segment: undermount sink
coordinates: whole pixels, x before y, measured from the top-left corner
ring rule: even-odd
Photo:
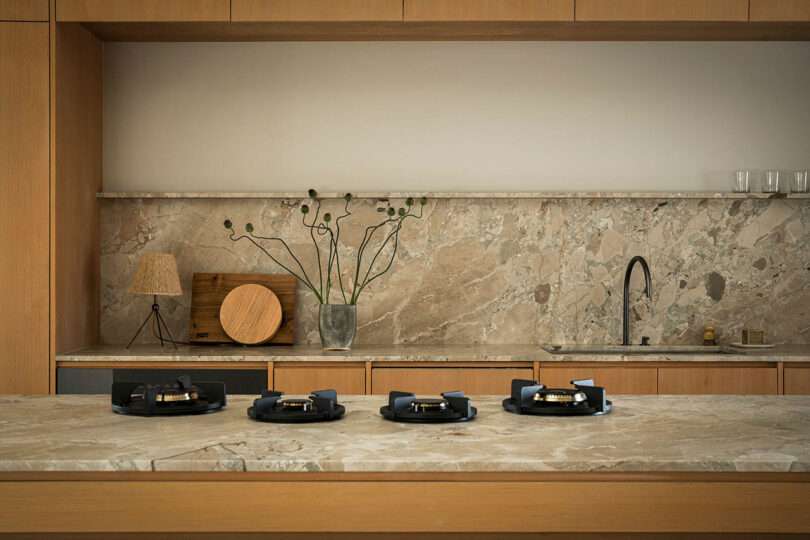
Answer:
[[[547,345],[543,346],[543,350],[550,353],[557,354],[613,354],[617,355],[668,354],[722,354],[723,352],[720,346],[681,345],[594,345],[570,344],[572,345]]]

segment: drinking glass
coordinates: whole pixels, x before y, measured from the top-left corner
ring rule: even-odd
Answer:
[[[750,192],[750,172],[747,170],[739,170],[735,172],[733,188],[733,192],[738,193],[746,193]]]
[[[808,173],[807,169],[802,171],[795,171],[794,173],[793,182],[791,186],[791,191],[794,193],[808,193],[809,189],[808,188]]]
[[[778,193],[780,189],[779,184],[779,170],[769,170],[765,172],[765,174],[762,189],[762,193]]]

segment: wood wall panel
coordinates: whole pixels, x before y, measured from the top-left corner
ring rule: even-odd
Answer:
[[[751,0],[750,5],[750,20],[755,22],[770,21],[810,21],[810,0]]]
[[[0,0],[0,21],[49,21],[49,0]]]
[[[660,367],[658,371],[658,394],[730,394],[753,395],[757,394],[776,395],[778,391],[778,376],[776,367]]]
[[[535,21],[572,21],[574,17],[574,0],[404,0],[404,21],[520,21],[524,22]]]
[[[328,389],[334,389],[340,394],[365,394],[365,368],[361,366],[352,367],[292,366],[275,366],[273,376],[275,389],[290,394],[307,394],[315,390]]]
[[[100,300],[100,253],[99,208],[95,194],[102,189],[102,43],[79,24],[62,24],[57,27],[56,92],[56,105],[55,252],[55,284],[56,352],[66,352],[98,343]]]
[[[226,22],[230,20],[230,0],[56,0],[56,20],[62,22],[209,22],[219,21]]]
[[[576,21],[748,21],[748,0],[576,0]]]
[[[232,21],[237,22],[319,22],[384,21],[401,21],[403,13],[402,0],[232,0]]]
[[[508,395],[511,388],[511,380],[516,378],[531,379],[533,373],[531,368],[402,368],[382,368],[372,369],[372,394],[386,394],[393,390],[407,391],[419,394],[438,394],[442,392],[460,390],[469,395]]]
[[[571,380],[592,378],[596,385],[606,388],[608,395],[621,394],[657,394],[657,369],[642,367],[618,367],[574,366],[576,365],[546,367],[541,364],[540,373],[540,382],[547,386],[569,388]]]
[[[667,481],[498,481],[497,476],[481,481],[260,481],[217,480],[212,478],[228,473],[210,473],[211,480],[55,481],[0,481],[0,522],[7,533],[88,532],[140,532],[153,539],[157,532],[175,533],[177,538],[190,537],[190,533],[259,532],[297,532],[347,533],[516,532],[525,532],[528,524],[537,524],[545,532],[723,532],[807,533],[810,529],[810,512],[806,512],[810,491],[809,482]],[[598,507],[583,501],[599,501]]]
[[[810,367],[784,367],[784,394],[789,395],[810,395]]]
[[[0,352],[0,393],[46,394],[49,390],[50,341],[49,244],[50,216],[50,166],[49,23],[27,22],[0,22],[0,247]]]

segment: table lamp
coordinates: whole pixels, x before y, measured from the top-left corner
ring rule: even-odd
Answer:
[[[129,349],[149,322],[153,320],[157,330],[157,335],[163,348],[164,340],[172,343],[176,349],[177,345],[165,321],[161,315],[157,296],[178,296],[182,294],[175,257],[171,254],[150,252],[143,255],[140,260],[128,292],[134,294],[153,295],[153,302],[151,311],[129,343],[125,348]],[[164,338],[164,329],[168,338]]]

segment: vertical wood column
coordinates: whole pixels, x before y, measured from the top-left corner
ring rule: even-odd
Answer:
[[[100,229],[99,206],[95,194],[102,190],[102,43],[79,24],[62,23],[57,26],[55,36],[56,45],[54,90],[55,98],[54,242],[55,304],[54,308],[56,352],[65,352],[98,343],[100,300]]]
[[[0,22],[0,244],[2,251],[0,260],[0,393],[45,394],[49,389],[49,150],[49,27],[47,22]]]

